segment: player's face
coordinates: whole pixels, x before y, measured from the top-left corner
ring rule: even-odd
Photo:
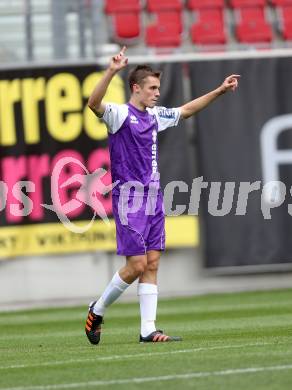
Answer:
[[[146,107],[153,108],[157,103],[158,99],[160,95],[160,81],[157,77],[149,76],[144,80],[144,84],[139,88],[139,99],[142,104]]]

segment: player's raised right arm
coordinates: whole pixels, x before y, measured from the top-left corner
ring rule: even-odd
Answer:
[[[88,105],[93,112],[98,116],[102,116],[105,110],[105,105],[102,101],[106,93],[108,87],[112,79],[116,73],[127,65],[129,59],[125,57],[126,46],[124,46],[120,52],[116,56],[112,57],[110,63],[103,76],[94,89],[88,101]]]

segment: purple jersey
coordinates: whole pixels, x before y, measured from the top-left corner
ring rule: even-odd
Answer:
[[[107,103],[102,119],[106,123],[109,134],[109,145],[111,160],[111,173],[113,182],[119,181],[119,183],[113,190],[113,195],[119,195],[121,186],[125,183],[131,181],[135,181],[141,183],[144,188],[144,194],[148,191],[150,183],[158,172],[158,154],[157,133],[169,127],[177,126],[180,116],[180,109],[160,107],[148,108],[144,111],[139,110],[129,103],[120,105],[112,103]]]

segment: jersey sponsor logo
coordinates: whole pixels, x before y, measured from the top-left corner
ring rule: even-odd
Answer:
[[[174,119],[175,117],[175,111],[171,109],[159,109],[158,112],[159,117],[164,118],[170,119]]]
[[[138,120],[136,116],[135,115],[131,115],[130,118],[130,123],[134,124],[138,124]]]
[[[157,173],[157,165],[158,167],[157,160],[157,142],[156,144],[157,138],[157,132],[158,131],[154,130],[152,132],[152,146],[151,150],[152,168],[152,173]]]

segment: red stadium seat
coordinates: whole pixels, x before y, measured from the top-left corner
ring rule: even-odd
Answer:
[[[175,26],[174,29],[178,28],[176,29],[181,33],[183,29],[182,20],[182,14],[181,12],[173,11],[162,11],[164,12],[159,12],[155,14],[157,19],[156,24],[162,26],[168,25]]]
[[[205,9],[201,9],[198,13],[199,20],[191,26],[191,36],[193,43],[198,44],[206,45],[211,44],[226,44],[226,36],[224,28],[223,10],[217,9],[213,10]]]
[[[139,38],[141,30],[140,21],[140,14],[136,12],[119,12],[112,15],[113,21],[114,35],[114,39],[119,41],[128,40]]]
[[[292,5],[292,0],[270,0],[271,4],[275,6],[285,6]]]
[[[181,45],[181,34],[183,29],[182,20],[182,12],[173,10],[175,11],[159,11],[154,14],[156,19],[154,23],[148,26],[147,25],[145,37],[146,43],[148,46],[165,47],[175,47]]]
[[[149,25],[146,29],[145,39],[147,46],[162,47],[176,47],[181,45],[181,33],[178,25],[172,24],[164,24],[166,25],[158,24]]]
[[[211,9],[219,8],[223,8],[224,6],[224,0],[189,0],[187,4],[187,7],[192,10],[202,9],[203,8],[213,8]]]
[[[272,33],[272,28],[267,22],[265,18],[265,9],[262,7],[251,7],[247,8],[242,8],[237,10],[240,20],[237,24],[235,30],[236,35],[239,42],[246,43],[256,43],[271,42],[273,38]]]
[[[279,9],[282,14],[282,18],[283,20],[289,22],[287,21],[291,22],[292,20],[292,5],[290,6],[286,6],[279,8]]]
[[[286,6],[279,8],[278,7],[279,14],[280,12],[281,24],[281,31],[284,39],[287,40],[292,40],[292,5],[290,6]]]
[[[183,7],[182,1],[180,0],[147,0],[147,10],[150,12],[155,12],[171,10],[174,11],[181,11]]]
[[[233,8],[253,7],[259,7],[257,6],[264,7],[267,3],[267,1],[265,0],[229,0],[230,6]]]
[[[139,12],[141,9],[141,5],[140,0],[105,0],[105,13],[110,14],[120,12],[132,12],[134,11]]]

